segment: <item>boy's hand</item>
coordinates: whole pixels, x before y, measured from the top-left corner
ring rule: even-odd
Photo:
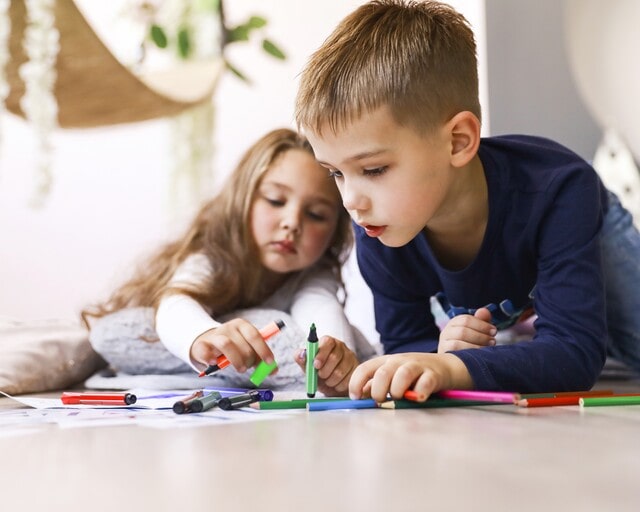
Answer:
[[[473,389],[473,383],[464,363],[453,354],[412,353],[405,353],[381,356],[362,363],[353,373],[349,385],[349,394],[352,399],[364,398],[369,396],[379,402],[387,401],[389,393],[393,399],[401,399],[407,389],[412,389],[419,393],[424,393],[427,397],[433,393],[445,389]]]
[[[489,310],[485,308],[479,308],[474,315],[460,315],[453,318],[449,321],[441,332],[439,339],[438,349],[438,353],[443,353],[455,350],[459,350],[496,345],[495,337],[497,330],[495,326],[491,324],[491,314]]]
[[[224,354],[237,371],[241,373],[254,366],[261,360],[271,364],[274,360],[274,355],[260,334],[259,330],[249,322],[240,318],[236,318],[225,323],[200,335],[192,344],[190,355],[192,359],[206,366],[215,364],[217,357]]]
[[[341,341],[329,336],[322,336],[319,340],[318,351],[314,360],[314,365],[318,372],[318,390],[326,396],[346,396],[348,391],[349,381],[353,372],[359,364],[355,354]],[[304,372],[305,371],[306,357],[306,350],[300,349],[294,354],[294,359]]]

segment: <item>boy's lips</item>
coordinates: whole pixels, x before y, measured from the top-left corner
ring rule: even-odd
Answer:
[[[369,237],[378,237],[383,233],[387,226],[362,225],[366,233]]]

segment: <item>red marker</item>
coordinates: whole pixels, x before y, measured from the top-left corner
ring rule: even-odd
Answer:
[[[259,331],[262,338],[266,341],[286,326],[282,320],[278,320],[268,324]],[[226,356],[222,355],[217,358],[215,365],[211,365],[201,372],[200,371],[199,377],[205,376],[225,368],[230,365],[230,363]]]
[[[136,395],[129,393],[93,393],[71,392],[63,392],[61,398],[62,403],[68,405],[82,404],[91,405],[133,405],[137,400]]]

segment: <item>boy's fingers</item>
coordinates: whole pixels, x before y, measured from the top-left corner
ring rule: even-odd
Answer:
[[[372,359],[361,364],[354,370],[349,383],[349,396],[353,399],[360,399],[363,395],[364,390],[367,389],[367,395],[370,395],[371,381],[377,368],[383,364],[386,357],[382,356],[377,358]]]

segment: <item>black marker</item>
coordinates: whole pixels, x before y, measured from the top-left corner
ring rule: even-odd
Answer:
[[[250,404],[261,400],[261,393],[257,390],[253,390],[246,393],[229,397],[222,398],[218,403],[219,407],[224,410],[228,410],[237,409],[246,406]]]
[[[194,399],[190,404],[190,408],[189,412],[197,413],[199,412],[203,412],[214,407],[218,404],[222,397],[221,393],[214,391],[209,394],[203,397]]]

